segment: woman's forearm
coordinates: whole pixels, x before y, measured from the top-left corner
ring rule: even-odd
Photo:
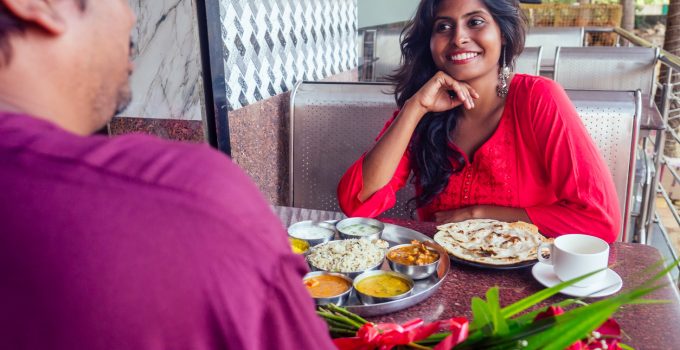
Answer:
[[[393,122],[385,133],[369,152],[365,156],[362,164],[363,170],[363,188],[359,195],[359,200],[364,201],[381,188],[385,186],[392,178],[398,166],[401,159],[409,144],[414,131],[418,123],[426,113],[424,109],[416,103],[411,103],[408,100]]]
[[[453,210],[443,211],[435,213],[435,221],[442,223],[457,222],[472,219],[492,219],[509,222],[522,221],[532,223],[525,209],[519,208],[508,207],[488,205],[476,205]]]

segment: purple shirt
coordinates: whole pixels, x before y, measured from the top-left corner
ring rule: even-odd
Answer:
[[[300,281],[307,268],[302,258],[292,254],[280,223],[251,181],[228,159],[204,145],[181,144],[140,135],[111,138],[96,136],[81,138],[44,121],[26,116],[0,113],[0,349],[317,349],[332,348],[324,322],[315,316],[313,303]]]

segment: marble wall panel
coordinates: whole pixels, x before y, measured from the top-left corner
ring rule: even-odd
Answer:
[[[150,1],[128,0],[137,17],[137,25],[133,32],[133,40],[136,44],[136,52],[134,58],[135,70],[131,78],[133,97],[132,104],[118,117],[139,117],[149,119],[169,119],[202,121],[204,113],[204,93],[202,81],[202,69],[201,65],[196,4],[196,0],[158,0]]]

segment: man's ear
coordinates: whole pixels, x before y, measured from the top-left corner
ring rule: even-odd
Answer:
[[[60,34],[64,32],[66,24],[63,18],[59,13],[56,8],[55,0],[0,0],[11,13],[16,17],[24,21],[32,24],[52,34]]]

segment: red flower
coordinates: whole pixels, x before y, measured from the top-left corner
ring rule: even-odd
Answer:
[[[402,325],[390,323],[375,324],[371,323],[364,324],[357,332],[356,337],[334,339],[334,343],[339,350],[370,350],[374,349],[389,350],[398,345],[404,345],[427,338],[441,328],[446,327],[451,329],[452,334],[443,341],[447,341],[452,344],[450,347],[463,341],[467,338],[468,326],[468,321],[463,318],[457,318],[449,320],[436,322],[427,324],[421,319],[416,319],[409,321]],[[439,345],[434,349],[440,349]]]
[[[453,318],[449,320],[443,322],[449,323],[448,328],[452,333],[439,343],[435,346],[433,350],[449,350],[454,346],[466,340],[468,336],[469,326],[468,320],[462,317],[457,318]]]
[[[586,339],[580,340],[568,347],[567,350],[593,350],[598,349],[621,350],[619,343],[621,336],[621,330],[619,324],[614,319],[610,318],[587,337]],[[563,314],[564,310],[558,306],[550,306],[548,309],[536,315],[535,321]]]

